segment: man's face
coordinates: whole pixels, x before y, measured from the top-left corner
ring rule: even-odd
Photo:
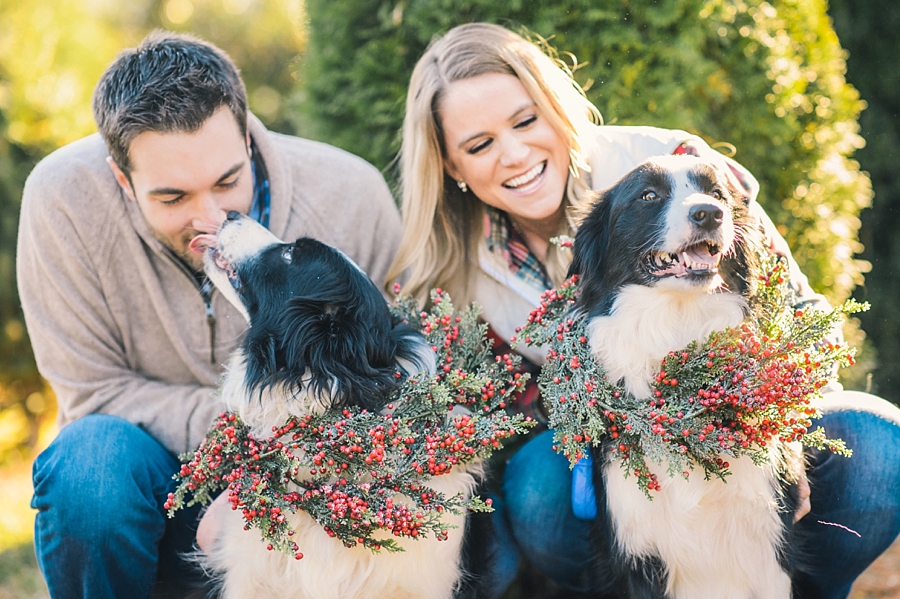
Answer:
[[[253,184],[248,138],[240,131],[236,120],[227,107],[221,107],[197,131],[169,133],[145,132],[135,138],[129,147],[132,166],[130,182],[111,158],[109,162],[117,180],[127,196],[137,203],[146,223],[155,236],[195,270],[202,271],[202,254],[190,250],[189,245],[192,238],[201,233],[214,232],[224,220],[228,211],[233,210],[247,214],[252,204]]]

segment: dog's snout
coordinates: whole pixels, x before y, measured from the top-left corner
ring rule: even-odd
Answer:
[[[227,219],[228,221],[232,221],[240,219],[242,215],[239,211],[232,210],[227,213]]]
[[[711,231],[721,226],[723,219],[723,210],[715,205],[707,204],[692,206],[689,212],[689,217],[694,224],[704,230]]]

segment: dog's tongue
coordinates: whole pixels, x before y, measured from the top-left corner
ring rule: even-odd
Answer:
[[[189,249],[194,252],[198,253],[202,253],[210,247],[216,247],[216,236],[211,234],[198,234],[189,242]]]
[[[701,243],[690,248],[684,251],[684,255],[690,260],[688,267],[692,269],[713,268],[717,266],[721,256],[719,253],[713,254],[710,252],[707,244]]]

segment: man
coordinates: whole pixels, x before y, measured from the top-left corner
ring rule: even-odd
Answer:
[[[154,32],[136,48],[124,51],[104,73],[94,93],[93,110],[100,132],[54,152],[36,167],[25,186],[18,243],[18,281],[28,329],[41,374],[50,382],[58,398],[61,433],[34,464],[35,544],[39,562],[53,597],[127,597],[172,596],[188,570],[179,553],[192,548],[198,510],[187,510],[168,521],[162,507],[179,465],[176,455],[196,448],[221,407],[212,395],[224,361],[246,332],[245,319],[204,280],[201,254],[191,251],[190,242],[196,234],[215,230],[230,209],[251,215],[285,240],[308,234],[343,250],[380,284],[399,243],[400,219],[381,174],[364,161],[327,145],[271,133],[247,111],[246,91],[235,66],[221,50],[189,36]]]

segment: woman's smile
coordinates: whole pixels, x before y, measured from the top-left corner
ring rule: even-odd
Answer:
[[[561,134],[553,127],[516,76],[500,73],[490,73],[455,81],[448,86],[439,106],[439,113],[445,140],[445,170],[455,179],[464,183],[484,203],[506,212],[521,229],[548,240],[557,233],[563,214],[563,202],[569,164],[569,148]]]

